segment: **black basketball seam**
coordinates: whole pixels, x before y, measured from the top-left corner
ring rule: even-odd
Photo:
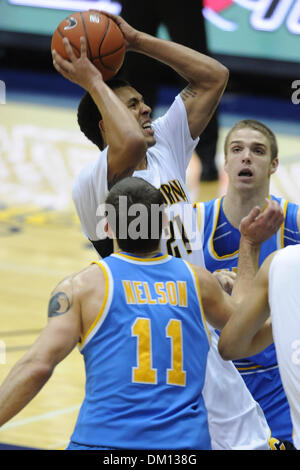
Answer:
[[[76,45],[74,45],[69,39],[70,44],[72,47],[72,48],[76,49],[76,50],[80,55],[80,51]],[[65,38],[70,39],[62,33],[58,27],[57,29],[58,33],[60,34],[62,38],[63,38],[67,37]]]
[[[117,52],[124,47],[125,47],[125,46],[124,42],[121,46],[114,50],[109,52],[109,53],[106,54],[101,56],[102,57],[106,57]],[[94,57],[90,60],[98,59],[100,57]]]
[[[98,53],[98,57],[94,59],[99,59],[101,64],[105,68],[113,71],[114,69],[114,68],[107,66],[102,62],[101,57],[100,50],[101,52],[101,47],[106,36],[110,25],[110,18],[107,17],[108,20],[107,23],[106,29],[101,41],[99,45]]]
[[[92,53],[89,41],[88,34],[84,19],[82,12],[80,12],[80,15],[84,30],[86,39],[89,52],[89,57],[93,56],[92,55]]]

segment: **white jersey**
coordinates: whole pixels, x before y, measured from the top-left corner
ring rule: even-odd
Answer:
[[[203,251],[196,216],[185,185],[186,171],[193,151],[199,139],[192,139],[188,125],[186,109],[179,94],[167,113],[152,123],[157,144],[147,150],[147,169],[133,172],[133,176],[141,177],[160,190],[168,206],[169,226],[162,238],[162,251],[185,259],[193,264],[204,266]],[[217,351],[217,334],[212,330],[212,345],[208,357],[205,385],[203,395],[208,412],[210,433],[212,437],[212,449],[249,449],[254,450],[269,449],[268,441],[270,433],[268,425],[259,407],[248,390],[232,362],[223,361]],[[100,207],[104,202],[108,193],[107,180],[107,147],[95,163],[84,168],[77,179],[73,191],[73,198],[83,231],[90,240],[95,241],[104,237],[103,227],[99,221]]]
[[[295,447],[300,451],[300,297],[299,290],[300,268],[300,245],[286,247],[276,254],[271,263],[269,273],[269,301],[271,313],[273,336],[282,381],[288,400],[290,407],[291,417],[293,425],[293,438]]]
[[[147,169],[136,171],[132,175],[144,179],[160,190],[164,197],[167,207],[166,212],[169,218],[169,224],[162,236],[162,251],[185,258],[193,264],[204,265],[201,238],[197,229],[197,222],[191,201],[185,183],[186,170],[194,149],[199,139],[192,139],[188,125],[185,107],[180,96],[177,96],[174,102],[166,114],[153,122],[152,126],[155,132],[156,144],[147,150]],[[87,165],[79,175],[73,189],[73,199],[84,233],[92,242],[106,237],[103,229],[104,209],[103,204],[108,194],[107,177],[107,154],[108,146],[101,153],[96,163]]]

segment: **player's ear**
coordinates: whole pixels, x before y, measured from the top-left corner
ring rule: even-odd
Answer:
[[[271,162],[270,171],[270,175],[274,174],[276,171],[278,167],[279,161],[278,157],[274,158]]]
[[[104,225],[104,231],[106,234],[108,238],[112,239],[114,238],[114,234],[112,229],[108,221],[106,220],[105,224]]]
[[[103,136],[105,135],[104,123],[103,120],[101,120],[98,122],[98,126]]]
[[[228,161],[227,157],[227,153],[225,153],[224,156],[224,170],[227,174],[227,165]]]
[[[166,227],[167,229],[168,223],[168,217],[165,211],[166,210],[163,210],[162,215],[162,229],[163,231]]]

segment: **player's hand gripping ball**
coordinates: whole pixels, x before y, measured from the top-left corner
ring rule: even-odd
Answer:
[[[63,37],[67,37],[76,56],[80,58],[80,51],[81,50],[80,39],[81,35],[85,37],[87,50],[87,56],[102,74],[104,82],[108,80],[114,76],[122,66],[124,60],[126,49],[123,35],[120,29],[116,23],[102,12],[90,11],[73,13],[65,19],[59,24],[52,37],[51,50],[55,49],[58,54],[63,58],[67,60],[69,59],[66,53],[63,41]]]

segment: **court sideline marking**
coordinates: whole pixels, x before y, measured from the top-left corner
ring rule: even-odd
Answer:
[[[14,428],[25,425],[31,423],[40,421],[57,417],[57,416],[67,414],[76,411],[78,411],[81,405],[78,404],[73,406],[50,412],[38,415],[9,423],[8,423],[1,427],[0,432],[9,429]]]

